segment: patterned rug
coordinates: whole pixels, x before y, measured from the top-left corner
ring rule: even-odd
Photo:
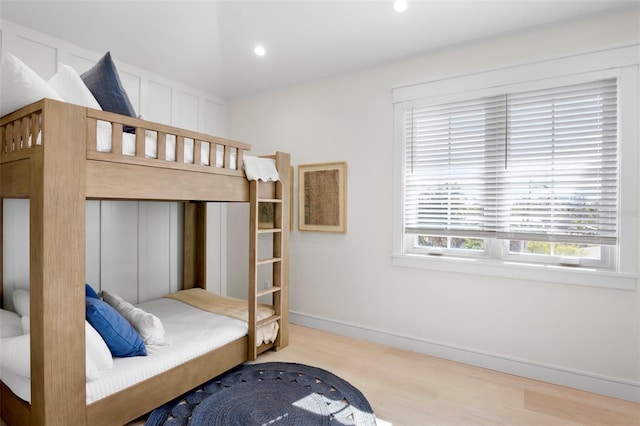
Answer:
[[[173,425],[191,425],[195,426],[214,425],[236,425],[240,426],[257,425],[376,425],[376,420],[370,405],[361,392],[344,380],[325,370],[296,363],[269,362],[256,364],[246,364],[215,378],[189,393],[154,410],[146,422],[146,426]]]

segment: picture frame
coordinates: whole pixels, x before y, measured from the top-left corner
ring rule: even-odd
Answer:
[[[333,162],[331,163],[305,164],[298,166],[298,230],[303,231],[331,232],[338,233],[346,233],[346,202],[347,162]]]

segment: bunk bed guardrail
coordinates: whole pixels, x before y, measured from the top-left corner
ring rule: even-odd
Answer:
[[[243,177],[243,155],[251,148],[249,144],[135,118],[98,110],[86,108],[87,133],[86,138],[87,159],[141,165],[153,167],[170,168]],[[42,131],[44,106],[44,102],[58,102],[51,100],[42,100],[25,107],[0,119],[0,141],[2,162],[12,161],[27,157],[41,148],[46,141]]]

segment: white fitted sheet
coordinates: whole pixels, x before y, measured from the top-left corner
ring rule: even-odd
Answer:
[[[165,332],[166,345],[146,345],[148,355],[144,357],[114,358],[114,368],[109,370],[100,370],[100,378],[86,383],[87,405],[105,397],[174,367],[233,341],[247,334],[248,327],[246,322],[232,318],[207,312],[173,299],[163,298],[136,305],[144,310],[161,318]],[[0,378],[16,395],[26,401],[30,402],[30,380],[3,369],[0,373]]]

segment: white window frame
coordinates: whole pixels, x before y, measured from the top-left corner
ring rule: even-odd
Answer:
[[[638,177],[640,133],[639,129],[640,103],[638,66],[640,62],[639,43],[595,52],[522,65],[393,89],[394,115],[394,167],[393,252],[392,257],[394,266],[409,267],[485,275],[571,284],[626,289],[636,289],[638,252],[637,242],[638,222]],[[403,112],[407,105],[426,100],[430,102],[483,95],[501,90],[506,86],[513,91],[539,86],[541,82],[552,80],[554,84],[570,84],[590,79],[595,76],[614,76],[618,78],[619,92],[618,104],[619,132],[618,154],[619,158],[619,236],[613,269],[606,270],[595,267],[575,267],[538,263],[515,262],[504,254],[501,242],[497,240],[490,240],[484,256],[467,256],[461,257],[444,253],[435,256],[417,253],[408,249],[404,235],[403,218]]]

